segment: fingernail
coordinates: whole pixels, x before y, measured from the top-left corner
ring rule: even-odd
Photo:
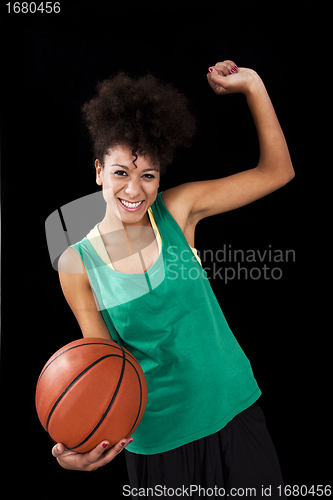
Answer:
[[[124,446],[125,444],[125,442],[121,442],[121,446]]]
[[[106,448],[108,445],[108,443],[103,443],[102,446],[104,448]]]
[[[210,67],[209,70],[210,74],[211,73],[213,72],[213,68]]]

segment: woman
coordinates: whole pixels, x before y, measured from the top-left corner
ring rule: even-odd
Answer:
[[[164,486],[169,487],[189,486],[225,488],[228,493],[234,488],[256,487],[256,496],[261,496],[262,488],[270,487],[273,498],[282,481],[277,457],[265,425],[263,414],[257,402],[260,392],[248,361],[231,332],[210,286],[194,247],[195,227],[201,219],[243,206],[280,188],[295,176],[285,139],[263,82],[253,70],[237,67],[233,61],[227,60],[210,67],[207,75],[208,83],[217,95],[244,93],[258,133],[261,159],[256,167],[224,178],[183,184],[158,194],[160,174],[171,160],[175,146],[187,144],[194,132],[194,119],[188,110],[185,98],[170,86],[163,86],[150,76],[134,81],[122,74],[99,85],[99,95],[84,105],[84,112],[95,146],[96,183],[102,187],[106,205],[106,216],[83,240],[65,251],[59,261],[59,274],[63,292],[78,321],[84,337],[100,337],[114,340],[130,350],[140,363],[147,377],[148,399],[146,412],[138,428],[132,436],[107,449],[109,443],[104,441],[88,454],[76,454],[59,443],[51,451],[63,468],[78,470],[94,470],[108,463],[125,448],[131,488]]]

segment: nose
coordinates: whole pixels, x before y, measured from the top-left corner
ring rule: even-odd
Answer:
[[[138,197],[140,195],[141,189],[140,185],[139,180],[135,179],[136,178],[132,178],[130,179],[129,179],[125,188],[124,191],[128,197],[129,196],[132,199],[134,199]]]

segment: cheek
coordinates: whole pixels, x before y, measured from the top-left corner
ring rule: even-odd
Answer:
[[[150,189],[148,194],[147,190],[146,193],[148,195],[149,205],[150,207],[154,202],[158,194],[158,185],[157,185],[153,187],[155,188]]]
[[[112,207],[116,207],[117,203],[114,194],[115,191],[114,186],[106,186],[104,183],[103,186],[103,196],[106,203]]]
[[[115,177],[108,176],[104,176],[103,185],[103,191],[104,189],[107,193],[106,194],[108,197],[112,197],[114,192],[116,195],[123,187],[124,183],[123,179]]]
[[[159,179],[156,179],[156,182],[155,180],[152,182],[148,184],[150,185],[146,187],[146,193],[149,193],[150,196],[157,196],[159,185]]]

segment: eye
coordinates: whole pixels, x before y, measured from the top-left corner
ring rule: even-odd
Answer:
[[[154,175],[150,174],[145,174],[142,176],[148,179],[153,179],[156,177]]]
[[[127,173],[125,171],[117,170],[119,171],[115,171],[114,174],[115,175],[123,176],[127,176]],[[126,175],[123,175],[124,174]]]

